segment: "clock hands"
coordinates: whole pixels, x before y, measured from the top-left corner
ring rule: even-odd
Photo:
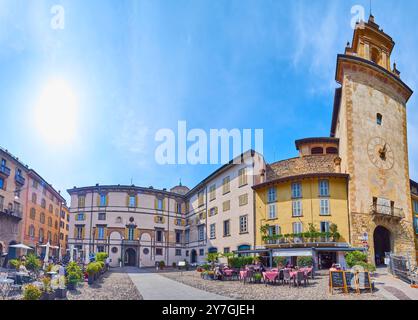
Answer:
[[[386,160],[387,144],[386,142],[383,148],[379,150],[379,155],[382,160]]]

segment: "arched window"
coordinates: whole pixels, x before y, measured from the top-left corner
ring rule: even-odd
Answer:
[[[378,125],[382,125],[382,122],[383,118],[382,114],[378,113],[376,117],[376,121]]]
[[[117,217],[115,222],[118,223],[122,223],[122,218],[121,217]]]
[[[311,149],[311,154],[313,155],[317,155],[325,153],[323,152],[323,148],[321,147],[315,147]]]
[[[43,225],[45,222],[45,215],[46,214],[42,213],[40,215],[40,221]]]
[[[217,253],[218,251],[219,250],[215,247],[212,247],[208,249],[208,253]]]
[[[44,231],[41,227],[39,230],[39,242],[41,242],[41,244],[44,240]]]
[[[46,203],[45,199],[42,199],[41,202],[41,207],[45,209],[46,207]]]
[[[36,204],[37,200],[37,196],[36,193],[33,193],[32,196],[32,203]]]
[[[52,218],[50,217],[48,217],[48,226],[51,227],[52,227]]]
[[[58,218],[59,214],[59,210],[57,207],[55,210],[55,216],[57,216]]]
[[[374,63],[379,64],[380,60],[380,53],[378,49],[374,47],[374,48],[371,49],[371,59]]]
[[[329,154],[338,154],[338,149],[334,147],[329,147],[326,149],[326,153]]]
[[[36,212],[35,208],[31,208],[30,213],[30,218],[33,220],[37,219],[36,218]]]
[[[53,207],[51,203],[49,206],[49,212],[52,213],[53,213]]]
[[[33,238],[34,236],[35,238],[35,229],[33,225],[30,225],[29,230],[29,236]]]

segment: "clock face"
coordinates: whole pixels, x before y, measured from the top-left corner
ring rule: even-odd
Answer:
[[[388,170],[392,168],[394,164],[394,155],[392,150],[389,144],[382,138],[377,137],[371,139],[368,145],[368,155],[371,161],[377,168],[381,169]]]

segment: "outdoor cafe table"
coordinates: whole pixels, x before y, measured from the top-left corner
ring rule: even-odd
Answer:
[[[263,272],[263,278],[265,282],[274,282],[278,279],[279,273],[280,272],[272,271],[266,271],[268,272]]]
[[[1,295],[3,300],[5,300],[7,297],[11,289],[11,287],[14,283],[14,280],[10,279],[4,279],[0,280],[0,295]]]

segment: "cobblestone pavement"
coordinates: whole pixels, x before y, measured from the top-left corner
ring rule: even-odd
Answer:
[[[99,280],[91,286],[86,282],[79,286],[76,291],[69,291],[67,295],[68,300],[144,300],[124,269],[115,268],[107,273]]]
[[[414,288],[411,288],[410,284],[407,283],[390,275],[385,268],[378,268],[375,281],[376,287],[381,290],[382,295],[387,299],[392,300],[418,300],[418,289]]]
[[[328,283],[328,274],[323,272],[318,274],[314,280],[310,279],[308,287],[292,287],[280,285],[250,284],[244,284],[237,281],[217,281],[203,280],[198,272],[195,271],[183,272],[182,276],[180,272],[161,273],[159,274],[168,278],[199,289],[236,299],[251,300],[386,300],[377,290],[373,294],[364,292],[359,295],[354,293],[348,294],[340,293],[336,291],[332,296],[329,292]]]

